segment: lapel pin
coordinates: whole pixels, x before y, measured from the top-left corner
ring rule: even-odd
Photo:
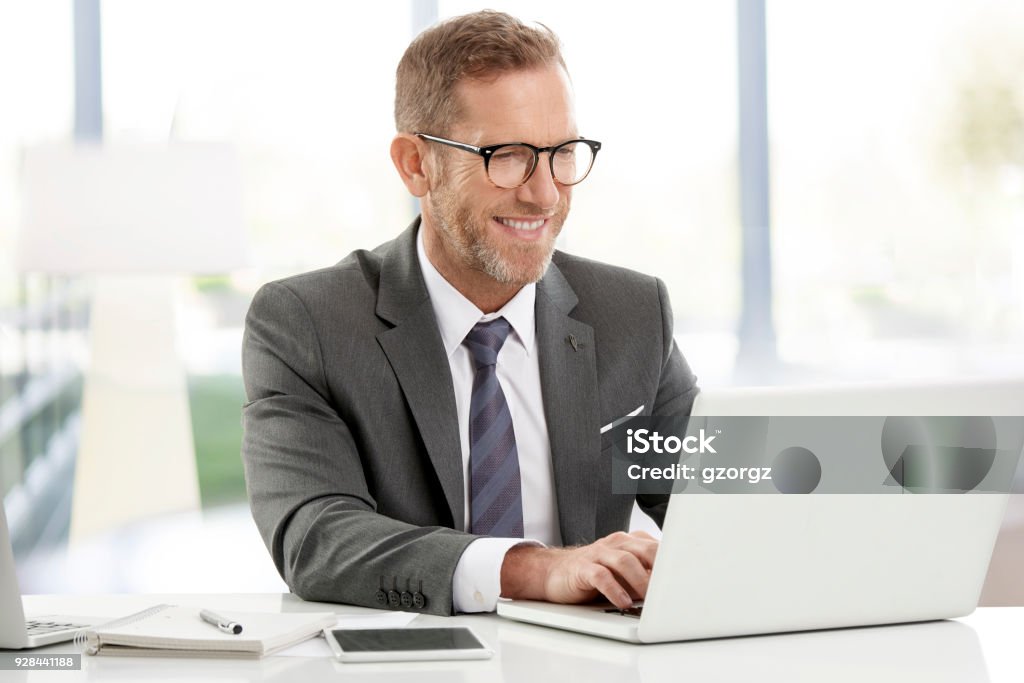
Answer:
[[[578,342],[576,338],[573,334],[570,334],[567,339],[575,351],[578,351]]]

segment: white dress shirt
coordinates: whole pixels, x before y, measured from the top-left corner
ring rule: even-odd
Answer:
[[[534,308],[536,284],[525,285],[500,311],[485,315],[442,276],[426,256],[421,228],[417,237],[417,250],[421,269],[450,366],[458,415],[463,467],[465,520],[470,519],[469,463],[470,459],[469,413],[475,371],[470,352],[462,343],[475,324],[504,316],[513,329],[498,355],[496,371],[510,410],[518,453],[522,487],[524,534],[525,539],[549,545],[561,545],[549,439],[541,391]],[[455,610],[462,612],[494,611],[500,592],[500,569],[506,552],[524,539],[481,538],[470,544],[463,553],[454,573],[453,599]]]

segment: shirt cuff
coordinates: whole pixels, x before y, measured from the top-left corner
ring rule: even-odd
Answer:
[[[513,547],[520,545],[531,545],[539,547],[546,547],[541,543],[532,539],[483,537],[475,540],[466,547],[455,569],[453,580],[453,604],[456,611],[465,613],[494,611],[500,592],[500,573],[505,554]]]

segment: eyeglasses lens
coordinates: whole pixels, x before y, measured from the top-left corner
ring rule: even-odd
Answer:
[[[531,148],[520,145],[507,145],[496,150],[489,160],[488,171],[492,182],[500,188],[514,188],[522,185],[532,173],[537,158]],[[588,144],[576,142],[570,142],[559,147],[551,153],[554,178],[563,185],[573,185],[583,180],[589,172],[594,160],[594,153]]]

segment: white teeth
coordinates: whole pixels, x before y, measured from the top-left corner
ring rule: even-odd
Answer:
[[[497,220],[506,226],[519,230],[524,230],[531,231],[539,229],[544,224],[545,220],[543,219],[536,221],[529,222],[521,221],[517,221],[505,218],[498,218]]]

